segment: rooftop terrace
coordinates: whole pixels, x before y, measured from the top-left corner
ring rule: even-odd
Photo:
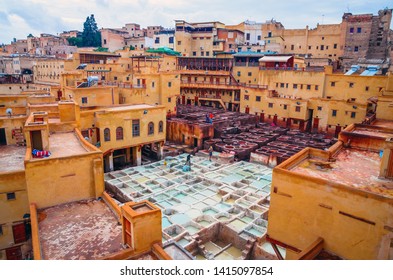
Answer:
[[[293,172],[312,177],[324,179],[330,182],[335,182],[346,185],[350,187],[388,197],[393,197],[393,180],[390,180],[378,178],[379,174],[381,159],[378,152],[367,151],[353,148],[342,148],[339,152],[333,159],[328,162],[324,159],[313,157],[309,157],[303,160],[291,169]]]
[[[24,160],[26,151],[26,147],[22,146],[11,145],[8,145],[4,146],[0,146],[0,172],[5,172],[22,171],[25,169],[24,164]]]
[[[90,260],[103,258],[105,256],[119,251],[123,249],[121,245],[122,241],[122,228],[118,223],[116,218],[104,202],[96,200],[87,200],[60,205],[39,211],[39,225],[40,239],[43,258],[55,260],[64,259],[86,259]]]
[[[82,145],[77,137],[74,132],[67,132],[65,133],[55,133],[50,135],[50,147],[51,157],[58,157],[78,155],[80,154],[87,153],[87,151]]]

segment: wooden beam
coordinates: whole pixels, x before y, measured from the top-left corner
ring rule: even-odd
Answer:
[[[318,238],[305,249],[304,249],[298,257],[299,260],[312,260],[322,251],[324,242],[323,238],[319,237]]]
[[[284,259],[281,254],[276,244],[272,243],[270,243],[274,250],[278,259],[281,260],[283,260]]]
[[[267,241],[273,244],[276,244],[277,245],[293,251],[300,254],[301,250],[297,248],[290,245],[284,243],[280,241],[276,240],[272,238],[268,235],[267,234],[266,239]]]

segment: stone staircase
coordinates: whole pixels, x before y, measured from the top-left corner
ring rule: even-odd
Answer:
[[[251,239],[248,239],[244,249],[242,251],[242,259],[247,260],[251,258],[252,251],[256,241],[257,240],[253,238],[249,238]]]

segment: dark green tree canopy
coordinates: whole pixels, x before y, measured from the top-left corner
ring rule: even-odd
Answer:
[[[101,45],[101,35],[99,31],[93,14],[89,17],[87,17],[85,23],[84,21],[84,26],[82,36],[82,40],[83,46],[88,47],[100,47]]]

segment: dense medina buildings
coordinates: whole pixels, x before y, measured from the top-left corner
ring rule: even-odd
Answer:
[[[355,15],[344,13],[341,23],[319,25],[315,28],[287,29],[279,22],[273,20],[262,23],[248,21],[230,26],[217,21],[196,23],[176,19],[174,29],[152,26],[145,28],[129,22],[123,28],[101,28],[102,46],[109,50],[104,52],[68,46],[66,38],[81,36],[79,31],[64,32],[57,36],[42,33],[40,37],[29,36],[26,40],[16,40],[1,50],[0,66],[0,259],[393,259],[392,197],[393,193],[393,75],[391,71],[391,9],[383,9],[376,14]],[[186,163],[188,154],[192,154],[191,163]],[[210,158],[207,150],[214,149]]]

